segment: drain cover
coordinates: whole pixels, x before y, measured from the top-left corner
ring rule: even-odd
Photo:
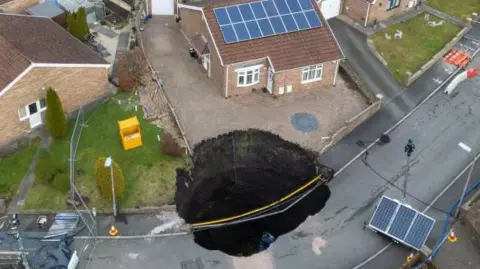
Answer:
[[[291,118],[291,123],[296,130],[303,132],[312,132],[317,130],[318,128],[318,122],[317,118],[313,115],[312,114],[303,112],[298,112],[300,113],[295,113]]]
[[[191,260],[182,261],[181,264],[181,269],[204,269],[204,267],[200,258],[196,258],[195,260],[191,259]]]

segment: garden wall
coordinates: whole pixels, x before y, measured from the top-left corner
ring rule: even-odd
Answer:
[[[374,115],[380,110],[381,106],[381,102],[366,86],[361,79],[350,66],[347,60],[343,60],[341,63],[342,68],[350,77],[357,85],[357,90],[367,99],[368,107],[350,119],[345,122],[342,127],[335,132],[330,138],[330,140],[328,144],[321,149],[320,154],[326,151],[337,143],[351,132],[357,127],[368,119]]]

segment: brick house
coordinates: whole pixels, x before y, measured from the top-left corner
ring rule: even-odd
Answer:
[[[199,57],[199,62],[206,75],[215,82],[225,98],[250,92],[254,89],[266,91],[275,96],[300,91],[329,87],[335,84],[340,61],[344,56],[329,26],[321,14],[318,4],[313,0],[301,0],[293,2],[282,0],[255,1],[249,0],[213,0],[178,4],[181,28],[184,35]],[[238,9],[234,22],[217,20],[222,13],[234,12]],[[243,36],[231,30],[243,24]]]
[[[24,13],[25,10],[30,7],[39,3],[39,0],[0,0],[0,11],[2,11],[6,13]]]
[[[401,15],[410,9],[416,6],[419,1],[415,0],[343,0],[343,14],[349,17],[365,26],[371,25],[377,22],[383,21],[393,17]]]
[[[6,143],[43,124],[46,105],[44,97],[46,88],[51,87],[57,90],[66,113],[72,112],[84,104],[105,94],[108,87],[108,70],[110,66],[104,59],[97,55],[81,42],[49,18],[9,14],[0,14],[0,116],[2,120],[0,124],[0,144]]]

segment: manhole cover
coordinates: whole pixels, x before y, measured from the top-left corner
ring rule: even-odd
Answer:
[[[203,265],[200,258],[196,258],[195,260],[191,259],[192,260],[182,261],[181,264],[181,269],[204,269]]]
[[[318,122],[317,118],[313,115],[308,113],[302,112],[298,113],[295,113],[291,118],[291,123],[296,130],[303,132],[312,132],[317,130],[318,128]]]

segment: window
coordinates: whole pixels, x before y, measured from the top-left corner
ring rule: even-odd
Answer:
[[[388,9],[386,10],[390,10],[395,8],[399,6],[400,4],[400,0],[389,0],[389,2]]]
[[[40,111],[42,111],[46,109],[46,99],[44,98],[40,100],[39,103]]]
[[[321,65],[314,65],[307,67],[303,68],[302,73],[302,83],[306,83],[316,81],[318,81],[322,79],[323,65],[319,64]]]
[[[18,110],[19,117],[21,121],[27,119],[32,115],[36,113],[42,112],[46,110],[46,100],[47,99],[43,98],[41,100],[37,101],[34,102],[28,105],[20,107]]]
[[[242,87],[250,86],[259,83],[260,67],[255,67],[253,68],[237,70],[238,74],[237,73],[238,78],[237,82],[237,86]]]

